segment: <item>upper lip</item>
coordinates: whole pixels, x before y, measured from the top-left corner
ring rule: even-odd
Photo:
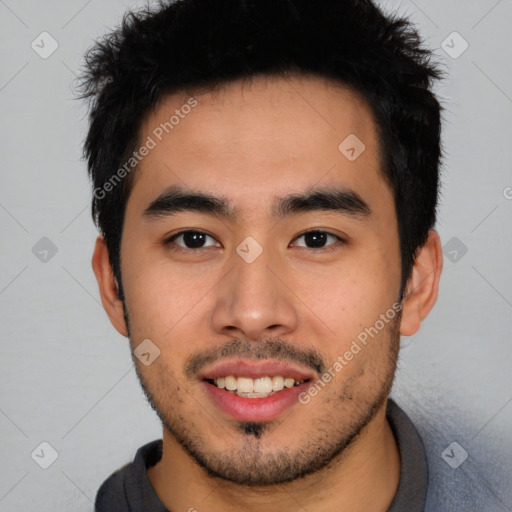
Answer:
[[[314,372],[310,370],[309,371],[294,365],[273,360],[259,360],[238,359],[234,360],[224,360],[213,365],[200,372],[198,376],[200,380],[213,379],[229,376],[238,376],[249,377],[254,379],[269,376],[269,377],[278,376],[293,378],[296,380],[310,380],[315,378]]]

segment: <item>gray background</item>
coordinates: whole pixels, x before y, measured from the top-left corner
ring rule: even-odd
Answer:
[[[90,262],[96,232],[89,213],[90,189],[80,148],[86,131],[85,106],[73,99],[72,81],[80,66],[82,55],[96,37],[117,24],[126,7],[142,6],[142,2],[83,0],[58,1],[0,0],[1,53],[0,90],[1,120],[0,227],[2,239],[0,285],[1,343],[0,448],[0,510],[90,511],[97,488],[110,473],[130,460],[139,446],[162,435],[159,423],[144,398],[133,369],[127,341],[111,327],[101,305]],[[512,188],[510,120],[512,115],[512,70],[511,0],[405,0],[382,2],[388,8],[397,8],[411,17],[448,72],[448,78],[436,89],[445,107],[444,141],[446,154],[438,228],[447,254],[438,304],[415,337],[404,339],[393,395],[415,421],[427,445],[433,480],[431,499],[445,502],[444,510],[512,511],[512,344],[510,339],[512,305],[511,236]],[[60,46],[45,60],[30,45],[46,30]],[[455,470],[440,455],[454,441],[468,453],[468,458]],[[46,440],[59,455],[47,470],[38,465],[51,462],[51,450],[39,444]],[[47,241],[38,242],[46,236],[58,250],[54,255]],[[464,506],[459,499],[472,491],[473,495]],[[461,449],[456,446],[452,460],[460,460]],[[459,56],[465,42],[452,32],[456,31],[470,46]],[[49,39],[45,39],[44,52],[51,48]]]

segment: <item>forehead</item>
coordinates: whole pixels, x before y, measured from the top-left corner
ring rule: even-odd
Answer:
[[[382,189],[384,183],[381,171],[377,132],[371,110],[362,96],[348,87],[317,77],[298,76],[294,77],[254,77],[249,80],[238,80],[209,91],[188,91],[166,96],[141,124],[140,141],[153,140],[155,146],[140,163],[134,177],[132,193],[142,193],[148,199],[174,183],[196,190],[216,191],[250,206],[259,196],[259,205],[264,197],[308,189],[318,185],[341,184],[346,188]]]

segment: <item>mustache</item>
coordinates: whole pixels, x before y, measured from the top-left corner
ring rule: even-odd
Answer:
[[[234,339],[221,346],[202,351],[188,358],[185,364],[185,373],[188,378],[193,379],[206,366],[217,361],[227,358],[237,357],[242,358],[265,359],[274,359],[283,362],[294,362],[307,367],[311,368],[320,375],[324,373],[327,367],[325,359],[317,349],[311,347],[307,348],[302,348],[278,338],[267,338],[257,342],[245,340]]]

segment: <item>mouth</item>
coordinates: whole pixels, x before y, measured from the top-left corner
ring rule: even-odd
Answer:
[[[208,395],[219,410],[231,419],[248,422],[267,422],[276,419],[292,406],[297,403],[299,395],[309,387],[316,377],[313,373],[278,362],[272,361],[239,361],[225,362],[203,373],[200,377]]]

